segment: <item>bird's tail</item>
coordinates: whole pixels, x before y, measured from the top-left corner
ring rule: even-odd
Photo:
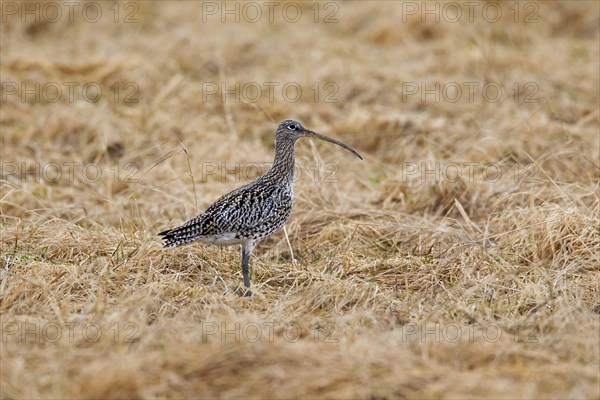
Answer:
[[[181,227],[163,231],[157,235],[162,236],[163,243],[163,247],[168,248],[176,247],[192,241],[194,240],[185,236],[182,231]]]
[[[158,235],[162,237],[164,247],[167,248],[175,247],[195,241],[199,238],[197,227],[193,226],[185,225],[184,225],[158,233]]]
[[[163,245],[165,248],[177,246],[176,242],[177,242],[174,231],[176,230],[176,228],[174,229],[170,229],[159,233],[157,234],[163,238],[161,238],[163,241]]]

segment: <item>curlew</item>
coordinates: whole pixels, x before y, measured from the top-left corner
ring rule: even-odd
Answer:
[[[222,245],[241,245],[243,282],[246,289],[245,296],[251,296],[249,266],[250,255],[258,242],[281,229],[291,214],[293,202],[293,190],[295,155],[295,142],[302,137],[315,138],[339,145],[362,159],[359,153],[351,147],[339,141],[304,128],[298,121],[284,120],[278,127],[275,133],[275,157],[271,168],[257,179],[221,197],[201,214],[178,227],[159,233],[163,240],[164,247],[175,247],[197,241],[203,243]]]

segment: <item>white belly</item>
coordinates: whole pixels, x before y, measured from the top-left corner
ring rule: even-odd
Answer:
[[[235,237],[237,234],[230,232],[216,235],[208,236],[198,239],[199,242],[224,246],[229,245],[243,244],[248,241],[245,239],[239,239]]]

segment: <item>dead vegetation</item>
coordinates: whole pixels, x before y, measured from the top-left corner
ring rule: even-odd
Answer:
[[[133,9],[136,23],[115,23],[107,2],[101,21],[22,22],[18,13],[3,21],[0,70],[3,81],[0,196],[1,228],[0,314],[2,321],[0,388],[2,398],[595,398],[599,396],[600,233],[598,72],[599,6],[595,1],[520,3],[522,20],[526,4],[535,4],[537,23],[515,22],[509,3],[499,3],[505,17],[492,24],[476,13],[473,22],[421,21],[422,14],[406,15],[400,2],[339,2],[338,23],[323,23],[325,2],[317,24],[307,2],[300,21],[221,22],[219,16],[203,19],[201,2],[122,2],[120,20]],[[283,118],[297,118],[310,128],[342,139],[366,156],[362,163],[331,146],[304,140],[296,146],[301,175],[295,187],[296,205],[286,231],[263,242],[253,257],[254,298],[242,298],[238,250],[195,245],[164,251],[154,233],[189,219],[222,194],[257,175],[248,165],[272,161],[274,127]],[[411,82],[431,90],[436,83],[494,83],[502,86],[502,101],[491,102],[477,91],[471,101],[465,91],[458,102],[406,94]],[[280,90],[249,103],[247,93],[206,95],[209,83],[235,88],[236,83],[297,83],[304,93],[298,102],[286,101]],[[10,94],[6,82],[60,85],[63,97],[54,102],[52,88],[35,95]],[[71,100],[64,82],[93,83],[103,91],[99,102],[86,101],[80,89]]]

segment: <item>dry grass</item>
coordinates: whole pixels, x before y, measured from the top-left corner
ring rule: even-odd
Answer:
[[[113,23],[111,14],[94,25],[78,17],[74,23],[22,23],[18,14],[2,24],[1,63],[2,82],[96,82],[104,89],[101,102],[2,99],[2,137],[0,314],[2,319],[0,390],[2,398],[490,398],[599,398],[600,263],[599,118],[599,3],[582,1],[575,3],[540,2],[536,24],[514,23],[508,2],[501,5],[507,18],[490,24],[476,14],[473,23],[421,22],[420,14],[405,21],[400,2],[341,2],[335,24],[314,23],[307,2],[301,22],[220,23],[217,16],[202,24],[199,2],[138,2],[137,24]],[[254,298],[242,298],[239,250],[196,245],[163,251],[154,233],[189,219],[223,193],[240,185],[231,174],[205,176],[202,163],[270,162],[273,155],[272,133],[279,119],[295,117],[314,130],[341,138],[366,156],[362,163],[334,146],[306,141],[298,143],[298,163],[335,162],[337,182],[314,182],[307,168],[295,187],[296,204],[287,228],[291,249],[282,232],[260,244],[253,258]],[[455,103],[402,97],[402,82],[496,82],[506,87],[501,103],[463,99]],[[203,100],[203,83],[298,82],[305,93],[298,103],[286,102],[278,91],[273,102],[264,96],[257,104],[221,100],[217,95]],[[17,162],[20,169],[51,163],[76,163],[74,178],[54,182],[32,173],[23,178],[5,168]],[[408,174],[405,168],[475,162],[473,178]],[[536,103],[515,102],[507,87],[514,83],[537,85]],[[137,104],[113,100],[110,85],[137,84]],[[93,184],[82,179],[81,166],[97,162],[104,175]],[[483,163],[493,163],[505,172],[499,180],[484,179]],[[323,102],[326,82],[338,84],[337,103]],[[125,181],[129,161],[139,167],[135,182]],[[309,88],[315,82],[321,83],[321,99],[316,103]],[[120,179],[113,180],[115,162],[120,167]],[[63,336],[51,341],[58,328]]]

